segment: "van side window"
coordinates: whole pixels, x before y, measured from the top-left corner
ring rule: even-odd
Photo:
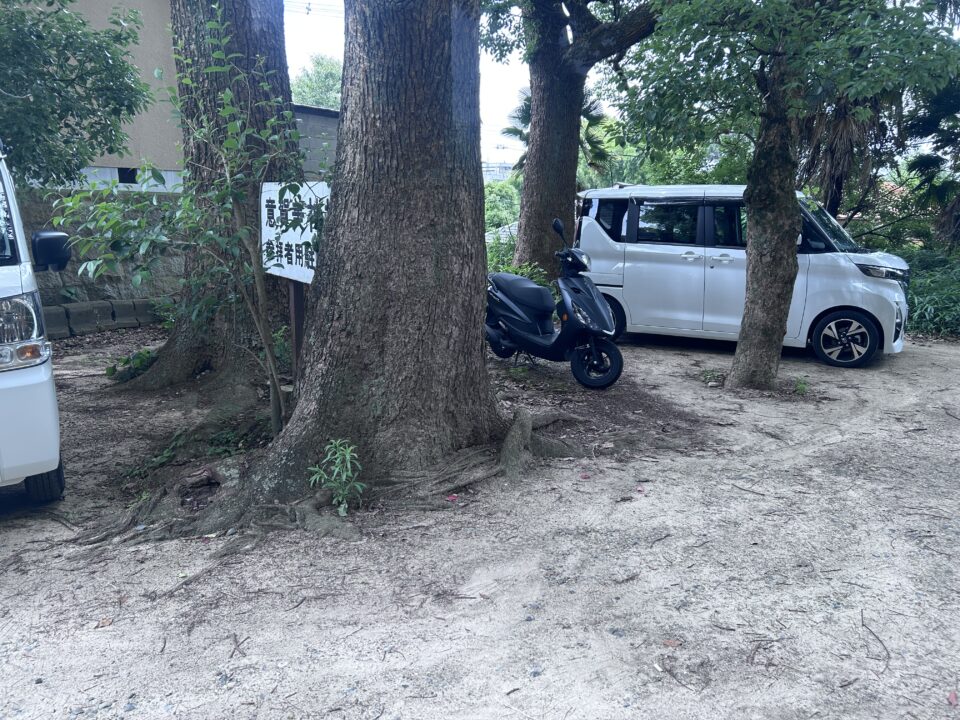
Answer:
[[[802,224],[802,240],[798,247],[798,253],[803,254],[816,254],[828,252],[832,250],[820,235],[805,217]]]
[[[628,199],[599,199],[595,206],[590,208],[590,214],[614,242],[625,242],[624,236],[625,230],[624,219],[627,213]]]
[[[697,237],[698,205],[648,205],[640,204],[639,209],[639,217],[637,237],[637,243],[655,243],[689,245],[697,245]]]
[[[719,247],[746,248],[746,216],[741,207],[734,205],[724,205],[714,207],[714,244]]]
[[[0,178],[0,265],[10,264],[16,262],[16,238],[12,215],[11,205],[6,193],[6,188]]]

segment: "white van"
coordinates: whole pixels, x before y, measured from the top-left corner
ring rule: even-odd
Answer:
[[[744,186],[642,186],[636,185],[584,191],[579,196],[577,243],[592,259],[590,277],[609,301],[617,321],[617,334],[625,331],[737,341],[744,307],[746,275],[746,218],[743,200]],[[811,346],[818,358],[831,365],[856,368],[869,362],[877,352],[896,353],[903,349],[907,307],[905,295],[910,269],[903,259],[886,253],[864,251],[818,203],[798,192],[802,216],[802,232],[798,239],[799,267],[783,345],[794,347]]]
[[[34,271],[50,269],[62,270],[70,259],[70,250],[66,233],[48,231],[37,233],[32,237],[33,265],[31,261],[11,180],[0,145],[0,487],[22,483],[29,497],[36,502],[46,502],[61,498],[65,486],[60,453],[59,422],[51,359],[51,348],[44,335],[43,316]]]

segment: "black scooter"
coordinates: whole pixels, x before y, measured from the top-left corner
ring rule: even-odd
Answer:
[[[552,361],[570,361],[572,374],[585,387],[602,390],[616,382],[623,369],[622,355],[613,341],[615,323],[610,307],[590,279],[580,273],[589,271],[590,259],[581,249],[568,247],[564,238],[564,225],[559,219],[554,219],[553,228],[563,241],[564,249],[555,253],[561,264],[561,273],[557,283],[562,299],[555,306],[550,290],[524,277],[506,273],[492,273],[488,276],[486,326],[486,337],[494,353],[500,358],[508,358],[519,352]],[[562,322],[559,331],[554,328],[554,309]]]

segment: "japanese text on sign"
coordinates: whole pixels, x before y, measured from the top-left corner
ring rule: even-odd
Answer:
[[[307,182],[301,184],[297,193],[292,193],[288,185],[285,192],[281,193],[282,183],[263,183],[261,190],[261,247],[266,273],[308,284],[312,282],[316,263],[316,251],[314,225],[319,213],[323,213],[330,190],[325,182]]]

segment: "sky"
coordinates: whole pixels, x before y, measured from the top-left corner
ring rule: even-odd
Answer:
[[[481,58],[480,106],[482,127],[481,132],[481,152],[483,161],[514,163],[522,152],[522,146],[515,140],[500,135],[501,129],[509,125],[509,115],[518,104],[520,90],[530,84],[527,68],[518,58],[507,64],[500,64],[485,52]],[[291,76],[295,76],[308,65],[311,55],[322,54],[342,59],[344,42],[343,0],[285,0],[286,9],[285,24],[287,53]]]

